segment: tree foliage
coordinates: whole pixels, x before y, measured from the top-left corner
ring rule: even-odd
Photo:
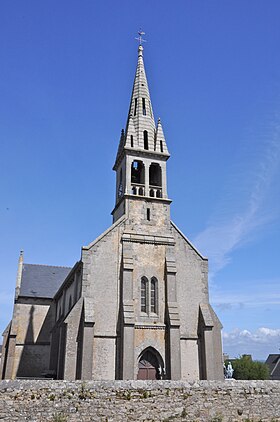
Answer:
[[[233,369],[234,369],[233,378],[239,380],[262,380],[269,379],[269,369],[266,364],[259,361],[253,361],[250,355],[243,355],[238,358],[231,361]]]

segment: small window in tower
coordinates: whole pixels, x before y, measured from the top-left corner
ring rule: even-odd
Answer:
[[[163,142],[164,141],[160,140],[160,151],[163,152]]]
[[[147,208],[147,220],[150,221],[150,208]]]
[[[146,115],[146,111],[145,98],[142,98],[142,107],[143,115]]]
[[[147,150],[149,149],[148,138],[148,132],[146,130],[143,132],[144,138],[144,149]]]
[[[133,147],[134,146],[133,141],[133,135],[131,135],[130,139],[131,143],[131,147]]]
[[[134,117],[136,115],[137,107],[137,98],[135,98],[135,100],[134,104],[135,102],[134,107]]]

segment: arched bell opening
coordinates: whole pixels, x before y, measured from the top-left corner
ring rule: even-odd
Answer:
[[[145,184],[145,168],[143,162],[138,160],[134,160],[132,163],[131,168],[131,183],[134,184]]]
[[[162,358],[160,354],[153,348],[149,347],[142,352],[139,358],[138,363],[138,367],[137,380],[157,380],[165,378],[165,372],[164,363]]]
[[[161,166],[157,163],[152,163],[149,168],[149,183],[151,186],[162,187],[162,171]]]

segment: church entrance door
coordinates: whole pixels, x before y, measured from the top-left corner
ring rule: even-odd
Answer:
[[[149,350],[147,350],[141,357],[139,361],[138,368],[138,372],[137,379],[142,380],[154,380],[158,379],[157,376],[157,369],[159,366],[158,360],[154,353],[153,353]]]

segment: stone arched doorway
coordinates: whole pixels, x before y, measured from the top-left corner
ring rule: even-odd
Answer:
[[[153,380],[162,379],[164,371],[163,363],[161,357],[153,348],[149,348],[144,350],[140,356],[138,363],[138,370],[137,379],[142,380]]]

